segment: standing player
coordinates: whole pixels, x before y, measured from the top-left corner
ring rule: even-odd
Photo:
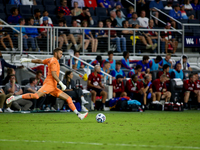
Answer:
[[[48,69],[48,74],[44,82],[42,87],[35,93],[29,93],[21,95],[16,96],[12,96],[6,100],[7,105],[13,101],[20,99],[38,99],[46,94],[50,94],[55,97],[59,97],[59,98],[67,101],[68,105],[73,112],[82,120],[88,115],[88,113],[84,113],[84,114],[79,113],[74,105],[70,96],[63,92],[66,88],[66,86],[59,80],[60,66],[59,62],[58,61],[62,56],[62,49],[58,48],[55,48],[53,52],[54,57],[45,59],[46,60],[34,59],[21,58],[21,63],[24,62],[30,62],[35,63],[48,65],[49,71]],[[62,91],[56,87],[58,82],[62,89]]]

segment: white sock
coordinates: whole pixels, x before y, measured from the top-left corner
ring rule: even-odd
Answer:
[[[78,115],[80,114],[77,110],[76,108],[73,112]]]
[[[74,44],[75,48],[77,45],[78,44]]]
[[[81,100],[84,101],[85,100],[83,96],[81,96]]]
[[[14,98],[15,100],[22,99],[22,95],[16,95],[18,96],[14,96]]]

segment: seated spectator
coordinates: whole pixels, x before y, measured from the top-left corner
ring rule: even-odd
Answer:
[[[164,8],[163,4],[161,0],[153,0],[155,1],[151,1],[149,7],[149,8],[153,13],[153,15],[157,18],[159,18],[159,12],[154,8],[160,9],[160,10]],[[158,25],[158,21],[159,20],[155,19],[155,24]]]
[[[150,71],[155,71],[159,69],[159,63],[162,59],[162,57],[161,56],[158,56],[154,59],[152,59],[149,61]]]
[[[77,45],[73,44],[75,45],[75,48],[77,51],[80,50],[81,46],[82,48],[82,43],[83,37],[82,36],[82,32],[78,27],[77,21],[75,20],[73,20],[72,23],[72,27],[76,27],[78,29],[70,29],[70,34],[74,36],[75,40],[75,42],[73,43],[77,42],[75,43],[79,42],[79,45]]]
[[[6,77],[3,79],[2,84],[3,85],[7,84],[8,83],[10,79],[10,75],[15,75],[16,73],[14,69],[12,68],[7,68],[6,74],[7,73]],[[16,80],[16,82],[17,82],[17,81]]]
[[[127,18],[131,18],[133,13],[134,13],[134,7],[133,6],[129,6],[128,11],[130,12],[127,14]]]
[[[71,11],[70,10],[67,6],[67,0],[62,0],[60,1],[61,5],[61,6],[58,7],[58,12],[62,10],[64,11],[64,15],[66,16],[70,16],[71,15]]]
[[[173,71],[171,73],[171,79],[176,78],[180,78],[181,80],[185,79],[185,76],[181,68],[181,63],[177,63],[176,66],[175,70],[174,68]]]
[[[126,19],[121,16],[121,11],[119,10],[116,11],[117,17],[115,18],[117,21],[117,27],[122,27],[122,22]]]
[[[3,109],[2,111],[5,102],[7,98],[8,98],[13,95],[11,94],[7,94],[7,96],[2,88],[0,88],[0,113],[2,113],[3,111]],[[6,104],[5,108],[4,109],[4,112],[9,112],[13,113],[11,112],[15,112],[14,111],[10,109],[10,108],[12,104],[11,102],[10,104]]]
[[[22,5],[37,5],[37,4],[36,0],[21,0]]]
[[[126,85],[128,94],[127,92],[127,95],[132,99],[137,100],[141,102],[143,104],[144,104],[143,99],[144,89],[143,82],[138,81],[138,78],[136,74],[135,74],[133,75],[132,75],[131,79],[127,80]]]
[[[143,99],[144,103],[144,107],[146,110],[147,99],[151,99],[151,98],[155,97],[155,93],[154,95],[152,88],[150,88],[150,87],[152,83],[152,75],[150,74],[146,74],[144,77],[143,85],[144,87],[144,94]]]
[[[102,59],[101,55],[97,55],[94,61],[93,59],[89,64],[90,64],[95,67],[97,65],[101,66],[102,60]],[[92,69],[91,66],[90,69]]]
[[[88,112],[88,111],[84,105],[88,104],[88,101],[86,101],[83,95],[83,92],[81,88],[78,88],[77,90],[75,83],[73,79],[73,72],[69,71],[66,71],[65,74],[63,82],[64,86],[65,84],[67,88],[66,89],[64,92],[77,102],[79,102],[81,106],[81,111]]]
[[[136,3],[137,12],[140,13],[141,13],[141,10],[146,10],[149,8],[147,6],[149,6],[149,4],[147,5],[146,0],[137,0]],[[148,1],[147,0],[147,2],[148,2]]]
[[[88,89],[91,93],[92,97],[92,102],[95,103],[96,101],[96,96],[102,96],[102,105],[101,109],[104,110],[105,108],[105,104],[107,97],[107,92],[104,91],[105,87],[102,85],[101,81],[101,77],[98,73],[101,71],[101,67],[98,65],[96,65],[94,69],[94,72],[89,75],[87,85],[88,85]]]
[[[113,51],[108,51],[108,58],[104,60],[103,61],[101,66],[103,67],[105,62],[106,62],[106,61],[110,63],[110,68],[108,69],[113,70],[116,68],[116,62],[113,58]]]
[[[110,3],[112,8],[116,7],[116,5],[121,5],[121,8],[123,8],[123,5],[121,4],[121,0],[110,0]]]
[[[178,19],[182,19],[182,17],[179,5],[177,4],[173,7],[175,8],[169,11],[169,15],[173,18],[177,20]],[[172,19],[170,18],[171,23],[174,28],[176,28],[176,22]]]
[[[48,26],[53,27],[53,25],[48,22],[48,17],[43,17],[43,23],[39,26]],[[40,28],[39,30],[43,37],[47,37],[47,29],[45,28]]]
[[[85,5],[84,0],[72,0],[71,2],[71,6],[75,8],[76,8],[76,4],[78,9],[78,7],[81,8],[85,7]],[[72,12],[72,14],[73,14],[73,13]]]
[[[127,95],[127,93],[125,91],[123,79],[123,76],[121,75],[117,75],[115,80],[112,81],[113,91],[113,98],[118,97],[128,96]]]
[[[33,17],[34,19],[34,24],[35,26],[39,26],[40,24],[40,19],[41,13],[40,9],[36,9],[35,8]]]
[[[196,82],[196,78],[194,74],[190,74],[189,77],[189,79],[185,80],[183,85],[184,99],[184,109],[187,110],[188,108],[188,102],[190,97],[193,99],[191,100],[196,99],[197,99],[198,105],[198,110],[200,110],[200,92],[199,87],[197,87],[195,80]]]
[[[126,76],[124,72],[121,68],[121,62],[116,62],[116,67],[111,73],[111,74],[113,78],[113,80],[116,79],[117,75],[119,75],[123,76],[124,80],[126,77]]]
[[[83,10],[83,11],[79,16],[78,14],[77,19],[81,20],[81,24],[83,21],[87,21],[88,23],[88,25],[94,25],[94,22],[91,15],[89,11],[89,8],[88,7],[84,7]]]
[[[36,50],[36,46],[35,41],[33,37],[27,35],[26,29],[23,27],[21,28],[23,35],[23,47],[25,51],[28,51],[29,50],[28,46],[28,42],[32,43],[31,44],[31,47],[34,52]],[[20,17],[18,26],[24,26],[25,24],[25,19],[23,18],[21,18]],[[15,39],[18,37],[18,34],[15,30],[14,33]],[[16,30],[20,31],[20,27],[15,27],[15,29],[18,29]]]
[[[148,25],[149,20],[146,16],[146,12],[143,10],[142,10],[140,15],[141,16],[136,19],[140,22],[139,23],[140,27],[142,27],[146,28]]]
[[[78,70],[79,69],[84,68],[84,64],[80,61],[74,58],[72,58],[72,67],[74,70]],[[74,56],[79,58],[80,54],[80,52],[78,51],[74,51]],[[70,66],[70,58],[68,61],[68,66]]]
[[[133,60],[129,60],[129,53],[130,52],[127,51],[123,52],[123,58],[121,59],[122,69],[132,69],[130,66],[130,64],[136,63],[137,62]]]
[[[137,19],[138,17],[136,12],[133,12],[131,18],[132,16],[132,18],[128,20],[129,26],[129,27],[133,27],[133,25],[139,25],[139,21]]]
[[[133,74],[136,74],[137,75],[139,79],[143,79],[143,75],[144,75],[142,72],[142,66],[140,65],[136,65],[135,69],[131,69],[129,72],[127,76],[129,78],[131,78]]]
[[[24,90],[24,94],[27,93],[36,93],[39,89],[39,87],[37,87],[37,79],[35,77],[31,77],[29,80],[29,83],[25,86]],[[44,97],[40,97],[39,99],[33,99],[29,100],[32,101],[33,105],[33,111],[37,111],[40,110],[40,109],[42,106],[46,98],[46,96],[42,96]]]
[[[37,70],[36,73],[37,86],[42,86],[43,84],[43,80],[41,79],[42,77],[42,71],[41,70]]]
[[[110,63],[106,61],[105,63],[104,61],[104,65],[101,69],[101,71],[103,71],[108,74],[110,74],[110,68],[109,70],[110,66]],[[106,76],[106,80],[108,80],[108,76],[107,76],[104,74],[100,72],[101,77],[103,80],[105,75]]]
[[[191,15],[188,17],[185,11],[185,5],[180,5],[180,9],[182,17],[182,19],[194,19],[194,15]]]
[[[151,89],[152,87],[153,93],[156,95],[154,96],[153,97],[153,101],[160,101],[160,99],[165,99],[165,102],[169,102],[171,97],[171,92],[167,91],[166,80],[167,82],[167,77],[164,73],[163,75],[161,75],[159,79],[155,79],[152,83],[150,87]]]
[[[9,84],[8,82],[5,86],[5,93],[7,94],[11,94],[15,96],[22,95],[23,93],[23,92],[20,85],[15,83],[16,80],[15,75],[11,75],[10,77]],[[12,107],[13,107],[18,110],[20,111],[22,111],[20,110],[25,111],[29,110],[33,103],[31,101],[22,99],[18,99],[18,100],[12,102]]]
[[[77,1],[72,0],[75,2],[72,2],[74,6],[71,6],[75,8],[71,10],[72,16],[77,16],[81,14],[82,12],[82,8],[81,10],[82,6],[80,9],[79,6],[80,8],[79,3],[84,7],[86,6],[85,5],[84,3],[83,0],[82,0],[83,4],[81,4],[81,1],[79,1],[75,0]],[[84,6],[82,5],[84,4]]]
[[[49,17],[49,14],[47,10],[44,10],[43,13],[43,15],[40,19],[40,24],[44,23],[43,22],[43,18],[46,17],[48,18],[48,23],[53,25],[52,19]],[[65,11],[61,10],[58,12],[62,12],[65,13],[63,12]]]
[[[188,59],[186,55],[181,56],[181,59],[180,60],[176,62],[175,69],[176,67],[176,66],[179,62],[181,65],[181,69],[183,70],[187,70],[192,71],[192,67],[191,69],[189,62],[187,61]]]
[[[170,31],[166,31],[168,30],[161,32],[161,37],[166,39],[167,40],[168,40],[167,50],[166,48],[164,49],[168,51],[166,51],[166,53],[170,52],[174,54],[175,53],[178,46],[178,41],[176,41],[176,39],[174,37],[172,32]],[[171,28],[171,24],[169,23],[167,23],[165,27],[165,29],[170,29]]]
[[[97,51],[98,43],[98,39],[94,38],[90,29],[84,29],[85,39],[85,44],[84,48],[86,51],[89,45],[90,42],[91,44],[91,46],[92,52],[96,52]],[[83,27],[87,28],[88,26],[88,22],[87,21],[83,21],[82,23],[82,27]]]
[[[172,1],[168,1],[166,6],[163,8],[166,10],[172,10],[173,8],[172,9],[172,4],[173,2]]]
[[[159,71],[158,73],[158,77],[159,79],[161,75],[165,74],[166,75],[168,80],[172,77],[170,77],[169,69],[170,71],[170,66],[168,64],[164,64],[166,65],[163,65],[163,71]]]
[[[95,38],[102,39],[100,38],[107,37],[106,33],[105,35],[105,30],[95,30]],[[103,28],[104,24],[103,26],[103,21],[99,21],[98,23],[98,27],[101,28]]]
[[[149,21],[149,26],[146,28],[151,29],[153,30],[151,31],[147,31],[147,33],[145,35],[151,38],[154,44],[156,44],[156,47],[158,42],[158,37],[160,37],[160,42],[161,52],[167,51],[168,44],[168,40],[163,37],[163,38],[159,35],[158,34],[156,31],[153,31],[154,27],[154,21],[155,20],[151,19]],[[154,49],[154,53],[156,53],[156,49]]]
[[[143,59],[139,61],[138,61],[137,65],[141,65],[142,66],[142,70],[143,74],[148,73],[150,72],[149,61],[149,56],[145,55],[144,57],[143,55]]]
[[[106,8],[111,8],[111,5],[109,0],[98,0],[97,2],[99,6],[99,7]]]
[[[153,43],[150,37],[147,37],[147,42],[146,40],[144,36],[144,33],[142,33],[139,31],[135,31],[136,37],[135,35],[135,39],[139,39],[146,47],[146,49],[151,49],[149,48],[155,49],[157,45],[157,44],[152,45],[154,44]],[[131,35],[131,37],[134,33],[133,31],[129,30],[122,30],[122,33],[124,34]],[[128,21],[123,21],[122,25],[123,23],[123,28],[128,28],[129,26]],[[138,29],[139,27],[140,26],[136,24],[132,26],[135,28]],[[149,44],[147,43],[148,40]]]
[[[185,10],[193,10],[193,8],[191,4],[190,5],[190,0],[184,0],[184,2],[183,2]]]
[[[62,11],[61,9],[57,14],[56,18],[54,20],[54,24],[59,24],[60,20],[64,20],[66,24],[66,19],[64,13],[63,9]]]
[[[193,10],[200,10],[200,6],[198,0],[194,0],[192,4],[191,4],[193,8]]]
[[[116,12],[118,10],[120,10],[121,14],[121,16],[125,18],[126,17],[123,12],[122,10],[121,12],[121,7],[120,3],[117,3],[115,9],[112,10]]]
[[[19,14],[18,8],[14,7],[11,9],[11,14],[13,15],[8,16],[7,23],[12,24],[18,24],[19,23],[19,19],[23,17],[20,15]]]
[[[111,22],[111,27],[116,27],[117,26],[116,13],[115,11],[110,11],[110,18],[109,18]]]
[[[15,5],[21,5],[21,4],[20,0],[9,0],[8,4]]]
[[[163,70],[163,66],[166,64],[170,67],[170,71],[173,67],[171,59],[170,61],[171,57],[171,54],[169,53],[167,53],[165,57],[165,58],[162,59],[159,63],[159,69],[162,70]]]
[[[89,7],[87,8],[92,7],[93,7],[94,11],[97,6],[97,1],[95,0],[84,0],[85,4],[85,7]]]
[[[3,27],[0,27],[0,42],[3,47],[6,51],[10,51],[10,48],[7,48],[4,42],[4,39],[7,39],[8,40],[12,51],[16,51],[18,49],[14,48],[12,40],[10,36],[10,33],[9,35]],[[3,25],[3,22],[0,21],[0,25]]]
[[[115,30],[110,30],[110,37],[111,41],[116,43],[117,47],[117,52],[121,53],[119,52],[121,52],[121,48],[120,44],[122,41],[122,47],[123,51],[126,51],[126,38],[125,37],[121,37],[121,38],[117,36],[117,34]],[[107,19],[106,22],[106,27],[109,28],[113,28],[111,27],[111,23],[110,19]],[[108,35],[108,30],[105,31],[106,35]]]

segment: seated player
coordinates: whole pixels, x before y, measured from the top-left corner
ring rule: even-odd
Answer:
[[[13,95],[11,94],[7,94],[7,96],[2,88],[0,88],[0,113],[2,113],[3,112],[2,108],[3,110],[4,101],[5,103],[6,99],[10,97],[11,96]],[[11,113],[14,112],[14,111],[10,109],[10,108],[12,104],[11,102],[10,104],[6,104],[6,106],[4,110],[4,112],[11,112]]]
[[[171,57],[171,54],[169,53],[167,53],[165,57],[165,58],[162,59],[159,63],[159,70],[162,70],[164,65],[166,64],[170,66],[170,70],[173,68],[172,63],[171,59],[170,61]]]
[[[142,72],[143,74],[148,73],[150,72],[149,61],[149,56],[143,56],[143,60],[140,60],[137,64],[137,65],[141,65],[142,67]]]
[[[158,73],[158,77],[159,79],[161,75],[164,74],[167,76],[168,80],[170,79],[169,69],[169,65],[165,64],[163,67],[163,71],[159,71]]]
[[[116,62],[116,69],[114,69],[111,73],[111,74],[113,78],[114,79],[115,79],[117,75],[122,75],[125,79],[126,77],[126,76],[124,72],[121,68],[121,62]]]
[[[104,110],[105,108],[105,104],[107,96],[107,92],[103,91],[105,88],[102,84],[101,80],[101,76],[99,74],[101,70],[101,67],[98,65],[96,65],[94,69],[94,72],[89,75],[87,85],[88,85],[88,89],[91,93],[92,97],[92,102],[95,103],[96,101],[96,96],[102,96],[102,108],[100,109]]]
[[[102,69],[101,67],[101,71],[103,71],[107,73],[108,74],[110,74],[110,68],[109,70],[110,66],[110,63],[108,62],[104,62],[104,65]],[[101,73],[100,73],[102,80],[104,78],[105,74]],[[108,76],[106,76],[106,81],[108,78]]]
[[[171,92],[167,91],[166,80],[167,82],[167,77],[164,73],[163,75],[161,75],[159,79],[155,79],[152,83],[150,87],[151,89],[152,87],[153,92],[155,95],[153,98],[152,96],[153,100],[154,101],[160,101],[160,99],[165,99],[165,102],[169,102],[171,97]]]
[[[76,70],[83,68],[84,68],[84,64],[80,61],[74,58],[72,58],[72,68]],[[79,58],[80,54],[80,51],[74,51],[74,56],[78,58]],[[70,58],[68,61],[68,66],[70,66]]]
[[[176,64],[176,69],[173,69],[172,73],[171,71],[171,79],[176,78],[180,78],[181,80],[185,79],[185,76],[181,68],[181,63],[177,63],[179,64]]]
[[[198,106],[198,110],[200,110],[200,94],[199,81],[198,83],[197,78],[194,74],[190,74],[189,77],[189,79],[185,80],[183,85],[184,99],[184,109],[187,110],[188,108],[188,103],[190,96],[192,99],[196,99],[197,97]]]
[[[161,56],[157,56],[155,59],[151,59],[149,62],[150,71],[154,71],[159,69],[159,63],[162,59],[162,57]]]
[[[129,52],[128,51],[124,51],[123,53],[123,57],[125,57],[121,59],[122,69],[132,69],[130,66],[131,63],[135,63],[137,62],[133,60],[129,60]]]
[[[177,61],[175,67],[176,69],[176,65],[179,63],[181,63],[181,69],[183,70],[187,70],[192,71],[192,67],[191,69],[189,62],[187,61],[188,59],[186,55],[182,55],[184,56],[181,56],[181,60]]]
[[[129,78],[131,78],[133,74],[136,74],[137,75],[139,79],[143,79],[143,75],[144,75],[142,72],[142,66],[141,65],[137,65],[135,69],[131,69],[127,76]]]
[[[113,58],[113,51],[108,51],[108,58],[104,60],[103,61],[101,67],[103,67],[104,63],[104,62],[108,61],[106,62],[110,62],[110,68],[108,69],[112,70],[110,69],[114,70],[116,67],[116,62]]]
[[[121,75],[117,75],[115,80],[112,81],[113,89],[113,97],[115,98],[116,97],[120,97],[127,96],[127,92],[126,94],[123,81],[123,76]]]
[[[95,60],[93,60],[88,64],[91,64],[93,66],[100,65],[101,67],[102,59],[101,55],[97,55]],[[88,68],[93,69],[91,67]]]
[[[41,79],[42,77],[42,71],[41,70],[37,70],[36,73],[37,86],[42,86],[43,84],[43,80]]]
[[[139,101],[143,104],[143,97],[144,91],[144,87],[142,82],[138,81],[138,78],[136,74],[132,75],[131,79],[129,79],[126,83],[126,84],[128,95],[131,99],[135,99]]]
[[[63,51],[59,48],[57,48],[53,50],[53,55],[55,55],[51,58],[48,58],[44,60],[36,59],[21,58],[21,63],[24,62],[30,62],[35,63],[48,65],[49,71],[47,76],[42,87],[35,93],[29,93],[21,95],[16,96],[12,96],[6,100],[7,105],[8,104],[13,101],[15,102],[16,101],[19,99],[38,99],[43,96],[47,94],[51,94],[53,96],[58,97],[63,100],[66,100],[68,103],[69,108],[77,115],[80,120],[82,120],[87,117],[88,113],[82,114],[79,112],[77,110],[72,101],[71,97],[69,97],[66,93],[62,92],[67,88],[66,87],[59,78],[60,68],[59,59],[61,59]],[[57,82],[61,87],[62,91],[61,90],[57,88]]]

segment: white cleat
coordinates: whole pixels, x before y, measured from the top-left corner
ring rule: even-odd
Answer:
[[[89,104],[89,102],[84,99],[80,100],[82,101],[82,105]]]
[[[78,116],[80,120],[82,120],[87,117],[88,113],[89,112],[82,114],[80,113]]]
[[[14,96],[10,96],[6,101],[6,104],[8,104],[15,100]]]
[[[15,112],[9,108],[7,108],[3,111],[5,112],[9,112],[10,113]]]
[[[88,109],[84,106],[82,104],[81,109],[81,111],[84,112],[88,112]]]

